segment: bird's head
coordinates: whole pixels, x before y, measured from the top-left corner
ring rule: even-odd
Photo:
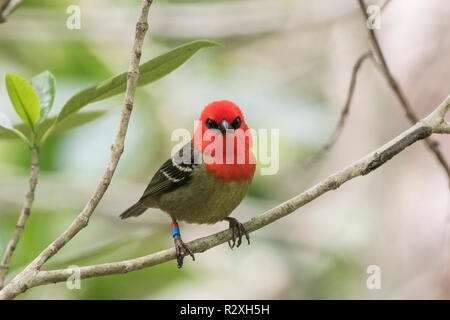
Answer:
[[[194,144],[198,150],[204,151],[206,147],[215,141],[217,136],[222,136],[220,140],[223,141],[224,149],[226,144],[227,138],[235,137],[239,134],[246,133],[248,134],[248,128],[241,110],[235,103],[227,100],[220,100],[212,102],[205,106],[199,118],[199,124],[194,135]],[[246,145],[251,147],[251,136],[249,134],[246,140]]]
[[[197,150],[201,150],[205,156],[214,158],[214,165],[208,164],[207,168],[226,180],[241,179],[248,179],[253,175],[255,164],[255,158],[250,150],[252,146],[252,137],[241,109],[233,102],[227,100],[213,101],[205,107],[199,118],[199,123],[194,135],[194,146]],[[222,148],[218,147],[217,143],[213,145],[213,142],[217,142],[217,138],[221,138]],[[232,139],[234,145],[230,150],[226,147]],[[243,163],[239,159],[243,159]]]
[[[207,131],[209,129],[216,129],[220,130],[224,134],[229,133],[237,129],[241,129],[244,131],[248,130],[248,127],[246,123],[242,112],[240,108],[234,103],[230,101],[226,100],[221,100],[219,101],[215,101],[207,105],[204,109],[200,116],[199,120],[201,124],[203,132]]]

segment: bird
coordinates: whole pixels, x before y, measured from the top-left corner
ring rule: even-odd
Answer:
[[[119,215],[121,219],[139,216],[150,208],[157,208],[168,214],[172,220],[171,227],[174,243],[178,268],[183,267],[183,258],[188,255],[195,261],[195,257],[189,246],[182,240],[178,221],[199,224],[214,224],[220,221],[227,221],[232,232],[232,238],[228,243],[231,249],[241,246],[243,235],[250,245],[250,239],[249,234],[244,225],[235,218],[229,216],[248,193],[254,174],[256,166],[256,158],[251,150],[252,144],[252,139],[250,131],[240,107],[232,101],[226,100],[217,100],[206,105],[200,115],[192,140],[183,146],[156,171],[140,199],[136,203]]]

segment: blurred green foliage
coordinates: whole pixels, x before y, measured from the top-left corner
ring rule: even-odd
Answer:
[[[155,222],[120,222],[115,216],[134,198],[127,193],[129,188],[139,186],[134,196],[138,197],[154,171],[167,159],[173,145],[171,130],[181,127],[192,130],[192,120],[196,118],[204,104],[214,99],[230,99],[240,103],[252,128],[281,128],[280,157],[283,161],[276,176],[255,176],[247,201],[236,212],[244,217],[249,218],[296,194],[313,181],[318,168],[306,171],[300,166],[320,145],[321,139],[310,139],[319,132],[326,138],[326,134],[315,127],[327,120],[323,86],[328,80],[323,74],[326,46],[316,45],[324,39],[313,39],[306,48],[293,48],[297,38],[286,44],[278,42],[279,31],[225,37],[219,40],[225,44],[224,48],[199,52],[196,57],[168,77],[138,89],[124,154],[113,182],[103,201],[114,205],[99,208],[88,226],[45,267],[63,268],[73,264],[80,266],[134,258],[172,246],[166,216]],[[252,235],[252,246],[224,254],[220,247],[209,251],[195,262],[180,270],[173,261],[133,273],[83,280],[81,290],[68,290],[64,283],[31,289],[19,298],[133,299],[166,297],[175,291],[180,298],[184,291],[200,293],[209,298],[232,297],[241,298],[244,291],[243,283],[246,279],[257,288],[244,298],[345,298],[364,285],[362,261],[353,258],[361,252],[350,252],[341,256],[332,251],[326,252],[296,238],[291,242],[287,241],[286,229],[293,228],[296,235],[306,232],[299,220],[285,222],[283,230],[271,229],[277,237],[258,232]],[[70,189],[61,200],[59,192],[51,202],[40,202],[41,190],[39,184],[36,204],[13,259],[10,278],[28,263],[66,228],[81,209],[102,173],[117,124],[123,95],[102,101],[90,100],[89,110],[71,115],[61,127],[56,127],[40,152],[41,185],[50,185],[55,177],[65,180],[46,190]],[[129,57],[132,33],[114,42],[103,41],[103,36],[86,24],[80,31],[69,31],[64,28],[66,7],[73,1],[47,0],[28,0],[23,3],[22,9],[48,10],[54,16],[52,34],[45,34],[45,20],[37,16],[29,22],[46,40],[40,41],[28,38],[18,41],[0,37],[0,90],[4,89],[3,76],[8,70],[29,79],[47,69],[56,77],[56,94],[53,108],[48,119],[41,124],[40,135],[52,126],[62,108],[76,92],[115,80],[104,81],[125,70]],[[0,170],[7,184],[1,184],[3,197],[0,201],[0,253],[8,241],[17,219],[24,193],[30,161],[29,151],[18,139],[0,139]],[[146,40],[142,55],[157,56],[185,42],[184,38],[153,35],[150,23],[150,36]],[[116,0],[99,4],[94,2],[81,4],[96,12],[121,7],[132,10],[134,20],[141,1],[137,0],[126,2]],[[207,6],[212,0],[164,0],[153,4],[199,3]],[[0,94],[0,112],[12,108],[7,96]],[[256,279],[257,271],[266,272],[266,266],[273,262],[281,267]],[[296,65],[282,54],[299,51]],[[305,65],[312,65],[296,77],[289,72]],[[276,291],[279,277],[289,279],[280,290]],[[210,229],[202,229],[201,233],[187,233],[192,237],[206,234]],[[284,60],[288,66],[282,71],[274,71]],[[28,136],[27,128],[23,124],[16,126]],[[257,286],[267,282],[274,291]],[[221,287],[231,283],[234,287],[227,291]],[[110,32],[106,23],[115,21],[103,21],[106,25],[102,32]],[[95,32],[99,37],[91,38],[89,33]],[[129,30],[133,30],[134,22],[129,22]],[[66,204],[60,209],[54,209],[60,203]],[[318,57],[319,62],[311,61],[311,57]],[[93,183],[85,176],[94,176]],[[14,15],[20,18],[20,8]],[[120,76],[123,88],[124,74]],[[355,289],[355,283],[362,284]],[[242,0],[229,0],[236,3]]]

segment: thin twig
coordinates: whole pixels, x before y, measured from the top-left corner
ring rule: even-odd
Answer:
[[[418,119],[403,91],[396,80],[393,76],[388,66],[374,30],[369,28],[368,30],[370,42],[371,43],[375,58],[381,67],[381,70],[391,88],[398,98],[406,114],[406,116],[412,124],[416,123]],[[440,150],[437,141],[430,139],[426,139],[425,142],[429,149],[436,157],[443,168],[447,175],[450,187],[450,167]],[[363,14],[366,20],[369,18],[364,1],[365,0],[358,0]]]
[[[26,195],[24,203],[12,236],[6,248],[2,259],[0,263],[0,289],[4,288],[3,287],[6,276],[9,270],[9,265],[13,254],[24,230],[26,222],[31,213],[31,209],[34,199],[35,195],[35,191],[37,184],[38,180],[39,166],[38,162],[39,160],[39,152],[36,147],[31,148],[32,161],[31,166],[31,170],[29,182],[29,190]]]
[[[139,65],[144,38],[148,28],[148,24],[147,19],[152,0],[144,0],[142,6],[140,15],[136,25],[135,36],[131,56],[127,79],[127,84],[126,91],[119,128],[114,142],[111,148],[110,158],[106,169],[102,178],[92,196],[82,211],[65,231],[44,250],[20,273],[4,288],[13,287],[25,283],[37,273],[45,262],[53,256],[82,229],[87,226],[89,219],[108,188],[119,161],[124,149],[124,143],[131,114],[133,107],[135,93],[139,75]],[[26,287],[21,287],[22,291]]]
[[[390,0],[386,0],[381,7],[381,11],[384,10],[391,1]]]
[[[358,58],[353,67],[352,72],[351,78],[346,100],[341,112],[340,117],[336,126],[332,134],[326,144],[321,147],[306,163],[304,167],[307,169],[309,168],[327,153],[334,145],[336,143],[344,128],[346,119],[350,110],[351,101],[353,97],[356,84],[357,76],[363,62],[368,58],[373,58],[372,50],[368,50],[370,51],[364,53]],[[386,0],[381,7],[380,11],[381,13],[390,2],[390,0]],[[379,65],[375,64],[377,67]]]
[[[4,23],[9,15],[24,1],[22,0],[6,0],[1,2],[0,5],[0,23]]]
[[[391,72],[388,66],[376,35],[373,29],[369,29],[369,37],[375,56],[379,63],[378,62],[379,69],[386,78],[388,83],[398,98],[405,112],[407,117],[411,123],[415,123],[418,118],[414,112],[406,96]],[[430,138],[424,140],[431,153],[432,151],[443,168],[447,175],[450,189],[450,167],[445,158],[439,149],[438,142]],[[368,19],[368,15],[366,9],[365,4],[363,0],[358,0],[365,19]],[[443,293],[447,293],[449,287],[446,279],[444,276],[443,289]],[[442,116],[442,123],[445,124],[441,133],[448,133],[448,124],[447,126]],[[444,231],[444,242],[446,237],[447,231]],[[387,0],[383,6],[384,7],[390,2]],[[447,212],[447,220],[449,220],[450,218],[449,214]],[[448,267],[448,260],[447,265]]]
[[[319,197],[325,193],[336,189],[346,182],[356,177],[366,175],[384,164],[412,144],[429,136],[433,133],[450,133],[450,124],[443,119],[450,106],[450,94],[443,103],[428,116],[381,147],[355,162],[328,177],[324,180],[302,193],[257,217],[253,218],[244,224],[248,231],[252,232],[270,224],[292,213],[301,207]],[[135,259],[82,267],[78,269],[73,268],[45,271],[37,271],[28,278],[20,278],[14,280],[0,292],[0,299],[12,299],[28,289],[36,286],[65,281],[76,272],[83,278],[89,278],[115,274],[127,273],[133,271],[156,265],[175,259],[175,249],[171,248]],[[193,252],[200,253],[226,242],[232,238],[231,230],[225,230],[209,236],[192,241],[189,246]]]
[[[350,82],[346,99],[344,106],[342,108],[338,122],[335,127],[332,134],[326,144],[321,147],[306,163],[305,168],[308,168],[332,148],[338,139],[341,133],[344,128],[345,122],[349,113],[351,104],[355,89],[356,85],[357,77],[359,71],[364,61],[368,58],[372,56],[371,50],[361,55],[356,61],[353,67]]]

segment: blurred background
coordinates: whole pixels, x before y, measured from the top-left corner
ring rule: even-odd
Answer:
[[[245,221],[300,193],[330,174],[380,146],[410,126],[396,97],[372,62],[366,61],[361,68],[349,117],[341,137],[332,150],[305,169],[305,165],[330,137],[345,100],[353,64],[368,47],[367,28],[357,1],[267,0],[206,1],[156,0],[150,10],[150,29],[145,41],[142,62],[191,40],[204,38],[221,42],[225,46],[202,50],[184,65],[165,78],[138,90],[125,150],[112,184],[86,228],[47,264],[45,268],[65,268],[134,258],[171,247],[170,220],[162,211],[152,210],[137,219],[120,221],[117,216],[140,196],[156,169],[168,158],[175,143],[169,140],[175,128],[185,128],[193,133],[193,122],[207,103],[220,99],[229,99],[240,105],[250,126],[254,128],[280,129],[280,167],[277,175],[261,176],[258,170],[248,196],[232,215]],[[354,179],[335,191],[328,193],[285,218],[252,234],[252,244],[232,251],[225,244],[197,255],[194,263],[188,257],[182,270],[177,269],[175,261],[128,274],[82,280],[80,290],[68,290],[65,283],[32,288],[18,299],[348,299],[449,298],[450,294],[445,285],[449,266],[450,210],[449,183],[441,167],[423,143],[416,143],[370,175]],[[141,1],[96,1],[26,0],[0,28],[0,110],[18,122],[5,88],[5,72],[10,71],[29,79],[48,68],[56,77],[55,115],[73,93],[127,70],[134,29]],[[123,94],[88,106],[85,110],[108,110],[107,114],[94,122],[50,139],[41,152],[41,172],[32,213],[12,261],[9,279],[28,263],[65,229],[85,205],[103,173],[118,124]],[[450,93],[450,3],[446,0],[392,0],[383,12],[378,36],[389,66],[419,116],[425,116]],[[18,217],[27,188],[30,160],[29,150],[19,140],[0,140],[0,253],[4,250]],[[227,228],[226,222],[211,226],[181,224],[184,240],[189,241]],[[66,7],[75,3],[81,7],[81,30],[66,29]],[[381,290],[369,290],[366,285],[370,264],[381,268]],[[450,138],[436,135],[446,159],[450,162]]]

